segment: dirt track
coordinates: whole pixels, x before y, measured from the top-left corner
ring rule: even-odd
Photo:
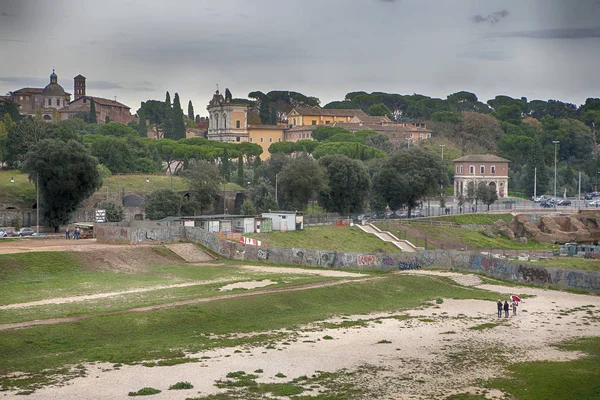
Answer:
[[[49,239],[27,238],[22,238],[15,240],[0,240],[0,254],[9,254],[31,252],[62,251],[81,251],[100,250],[112,248],[117,249],[121,249],[131,247],[131,245],[119,245],[103,244],[97,243],[96,239],[69,240],[63,239]],[[140,247],[146,245],[138,245],[134,247]]]

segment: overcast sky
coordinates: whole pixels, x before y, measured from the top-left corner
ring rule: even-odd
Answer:
[[[190,98],[197,114],[206,115],[206,106],[217,86],[230,89],[234,97],[247,97],[249,91],[292,90],[320,98],[322,106],[330,101],[343,99],[346,93],[360,90],[408,94],[417,93],[440,98],[461,90],[473,92],[484,102],[498,94],[535,99],[556,99],[581,105],[587,97],[600,97],[600,0],[244,0],[43,0],[0,0],[0,93],[27,87],[45,87],[54,68],[65,91],[73,93],[73,77],[80,73],[87,77],[88,95],[117,99],[137,111],[141,101],[151,99],[164,100],[166,90],[179,93],[185,113]]]

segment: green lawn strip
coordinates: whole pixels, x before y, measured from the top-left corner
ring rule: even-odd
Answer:
[[[597,272],[600,271],[600,260],[596,259],[587,259],[575,257],[562,257],[556,258],[536,261],[535,262],[519,261],[519,263],[535,266],[544,267],[549,267],[565,269],[572,269],[589,271],[593,271]]]
[[[464,244],[468,248],[496,249],[519,250],[551,250],[557,246],[550,244],[540,243],[530,240],[526,243],[520,243],[506,238],[499,235],[493,235],[493,237],[486,236],[485,230],[470,229],[454,227],[429,225],[418,225],[413,228],[418,231],[418,235],[422,237],[431,237],[442,241],[445,239]],[[414,236],[411,232],[411,225],[398,225],[397,227],[389,226],[391,232],[401,238],[405,236],[404,230],[408,232],[408,236]]]
[[[388,242],[385,242],[373,235],[364,232],[357,227],[315,226],[317,227],[307,227],[303,230],[254,234],[247,234],[246,236],[263,241],[270,247],[291,248],[300,248],[322,250],[356,252],[363,252],[396,253],[400,251],[397,247]]]
[[[586,352],[588,356],[577,360],[560,362],[550,361],[542,361],[518,363],[509,366],[510,376],[506,378],[494,379],[486,382],[485,387],[500,389],[514,398],[520,400],[535,400],[539,399],[568,400],[574,399],[581,400],[595,400],[600,398],[600,343],[600,337],[576,339],[556,346],[565,350]]]
[[[220,335],[268,331],[275,329],[294,329],[301,325],[335,316],[387,311],[391,312],[418,307],[437,296],[452,298],[475,298],[495,301],[497,295],[483,290],[456,287],[444,279],[417,276],[392,275],[381,279],[302,291],[284,292],[259,295],[247,298],[229,299],[157,311],[103,316],[87,319],[74,323],[32,327],[18,330],[0,331],[0,346],[3,350],[3,355],[0,359],[0,373],[5,374],[16,371],[39,372],[48,368],[57,368],[63,365],[73,365],[85,361],[104,361],[116,363],[128,363],[151,359],[170,358],[184,350],[192,351],[257,342],[257,337],[237,337],[213,339],[213,334]]]
[[[185,265],[155,266],[142,273],[130,274],[121,272],[109,271],[98,272],[86,270],[85,266],[68,252],[42,252],[31,253],[0,255],[0,291],[0,305],[43,300],[49,298],[65,297],[94,294],[98,293],[124,291],[130,289],[232,277],[246,277],[246,271],[216,266],[204,266],[200,267]]]
[[[145,292],[122,294],[117,296],[71,303],[55,304],[3,310],[0,314],[0,324],[5,324],[65,317],[70,317],[108,313],[142,307],[167,304],[180,301],[218,296],[223,296],[231,294],[297,286],[301,285],[327,282],[345,279],[308,275],[296,275],[268,274],[263,273],[243,279],[226,282],[176,288],[160,289]],[[276,282],[276,284],[252,289],[235,289],[228,291],[219,291],[220,288],[226,285],[242,282],[267,280],[266,279]]]
[[[436,221],[451,222],[456,224],[465,225],[493,225],[496,221],[501,220],[505,221],[507,223],[511,221],[513,217],[513,215],[509,213],[500,213],[498,214],[465,214],[459,215],[443,216],[431,218],[431,220]]]
[[[4,204],[24,207],[25,208],[30,208],[35,203],[36,195],[35,187],[33,182],[29,181],[28,175],[18,170],[0,170],[0,204]],[[15,182],[11,182],[11,178],[13,178]]]

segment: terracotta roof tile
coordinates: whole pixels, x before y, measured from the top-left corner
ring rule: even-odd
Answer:
[[[452,161],[457,162],[510,162],[510,160],[502,158],[498,156],[489,154],[485,154],[487,155],[467,155],[454,160]]]

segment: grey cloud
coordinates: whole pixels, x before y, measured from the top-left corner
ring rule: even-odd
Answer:
[[[118,82],[102,81],[95,80],[92,80],[88,81],[87,86],[92,89],[119,89],[124,88],[122,84]]]
[[[42,87],[46,86],[49,82],[49,78],[31,77],[20,77],[0,77],[0,84],[8,84],[16,86],[12,90],[16,90],[22,87]]]
[[[534,30],[530,31],[508,32],[488,35],[488,37],[519,37],[539,39],[579,39],[600,38],[600,27],[591,27],[589,28],[572,28],[552,29]]]
[[[379,0],[382,2],[389,3],[393,3],[397,1],[398,0]]]
[[[144,92],[150,92],[156,90],[154,86],[151,81],[143,80],[145,81],[137,82],[132,82],[132,86],[130,86],[126,88],[133,91]]]
[[[9,42],[24,43],[28,42],[27,40],[13,39],[8,39],[0,38],[0,42]]]
[[[488,22],[492,23],[496,23],[498,22],[509,15],[509,12],[505,9],[491,13],[486,16],[479,15],[479,14],[471,17],[471,20],[476,23]]]

